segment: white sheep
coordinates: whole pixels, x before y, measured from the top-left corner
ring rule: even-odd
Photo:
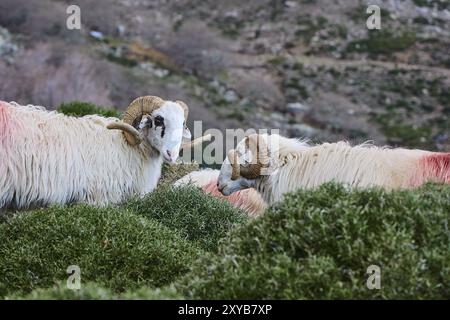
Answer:
[[[182,101],[170,102],[153,96],[139,97],[131,103],[124,113],[123,122],[116,118],[107,118],[95,115],[78,118],[64,115],[54,111],[48,111],[41,107],[29,106],[21,106],[15,103],[0,102],[0,209],[8,207],[17,208],[55,204],[82,203],[101,205],[120,202],[133,195],[142,195],[152,191],[156,186],[161,173],[162,160],[173,162],[177,159],[182,142],[182,137],[190,138],[191,134],[186,126],[188,107]]]
[[[225,196],[246,188],[254,188],[259,191],[263,198],[269,205],[281,200],[284,194],[300,189],[314,188],[324,183],[334,181],[354,188],[373,187],[381,187],[388,190],[410,188],[416,187],[428,182],[450,183],[450,153],[441,153],[417,150],[381,148],[366,144],[352,147],[347,142],[327,143],[311,147],[307,142],[282,137],[278,135],[261,135],[253,134],[241,141],[235,150],[230,150],[222,166],[219,178],[219,189]]]
[[[190,185],[196,186],[202,189],[202,191],[212,196],[229,202],[237,208],[243,211],[248,215],[252,217],[257,217],[263,214],[267,207],[267,205],[256,190],[252,188],[238,191],[228,196],[225,196],[221,194],[218,188],[218,177],[220,172],[219,170],[205,169],[203,170],[195,171],[191,172],[174,183],[175,187]]]

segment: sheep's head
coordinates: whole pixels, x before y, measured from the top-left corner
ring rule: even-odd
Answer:
[[[144,142],[148,143],[151,147],[159,152],[167,162],[175,162],[178,157],[182,141],[182,138],[191,139],[191,134],[186,124],[188,113],[188,107],[183,101],[167,101],[155,96],[144,96],[136,99],[130,104],[124,113],[123,118],[123,122],[113,122],[106,127],[109,129],[117,129],[122,130],[125,140],[132,146],[137,146]]]
[[[218,187],[222,194],[227,196],[237,191],[255,186],[256,180],[267,173],[269,167],[270,159],[269,151],[267,141],[267,135],[251,134],[241,141],[235,149],[230,150],[227,157],[222,165],[218,181]]]

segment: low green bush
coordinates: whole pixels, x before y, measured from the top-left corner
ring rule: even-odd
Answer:
[[[158,187],[167,187],[171,186],[179,179],[180,179],[189,173],[193,171],[199,170],[199,164],[194,162],[192,163],[179,163],[173,164],[163,163],[162,172],[161,177],[158,183]]]
[[[148,195],[141,199],[135,199],[128,201],[125,205],[126,208],[147,218],[151,218],[157,220],[167,227],[179,233],[183,238],[196,243],[206,250],[211,251],[216,251],[218,245],[221,240],[233,226],[244,223],[247,219],[247,216],[227,202],[218,199],[204,193],[199,188],[193,187],[184,187],[180,188],[160,187]]]
[[[184,298],[171,288],[163,289],[154,289],[145,287],[120,293],[115,292],[95,283],[89,282],[87,283],[82,283],[79,290],[68,289],[66,283],[59,283],[50,288],[42,289],[36,289],[26,295],[11,295],[6,297],[7,300],[18,300],[22,299],[31,300],[106,300],[129,299],[142,300],[140,299],[151,300],[167,300],[182,299]]]
[[[138,65],[138,61],[124,57],[113,55],[115,54],[108,54],[107,53],[106,58],[110,61],[121,65],[127,67],[131,68],[136,66]]]
[[[450,219],[450,186],[429,185],[416,190],[389,192],[376,189],[349,191],[340,185],[326,184],[315,190],[302,191],[286,196],[285,200],[262,217],[234,230],[221,245],[217,255],[200,259],[191,272],[181,279],[177,285],[178,289],[189,298],[206,299],[377,299],[383,298],[398,299],[450,299],[450,235],[448,223]],[[368,277],[367,268],[372,265],[381,267],[381,289],[369,290],[366,285]]]
[[[385,54],[391,54],[395,52],[407,49],[411,46],[416,42],[417,38],[415,33],[410,31],[404,31],[395,33],[388,30],[383,29],[381,30],[375,30],[369,31],[367,39],[357,40],[349,43],[347,50],[349,52],[367,52],[372,55]]]
[[[96,208],[84,205],[66,207],[56,207],[17,214],[0,225],[0,297],[16,292],[26,293],[35,288],[48,287],[58,282],[65,281],[68,277],[66,271],[69,265],[76,265],[80,267],[82,281],[87,282],[94,281],[114,291],[118,292],[143,286],[157,287],[171,283],[174,279],[188,271],[191,264],[202,252],[199,248],[180,237],[178,233],[170,230],[157,221],[139,216],[125,209],[103,208]]]
[[[84,205],[49,208],[0,216],[0,297],[11,299],[231,299],[334,299],[338,298],[361,299],[427,299],[450,299],[450,186],[428,185],[416,190],[389,192],[376,189],[350,191],[339,185],[327,184],[314,190],[301,190],[289,195],[259,219],[250,220],[241,212],[228,203],[205,194],[196,187],[170,188],[175,180],[198,168],[197,164],[165,166],[158,189],[145,197],[132,199],[116,207],[100,208]],[[103,108],[87,103],[75,102],[61,105],[58,111],[75,116],[94,114],[119,117],[117,110]],[[81,270],[81,289],[73,291],[66,287],[68,265],[78,265]],[[375,264],[381,268],[381,289],[368,290],[366,283],[368,279],[367,268]],[[437,96],[445,100],[444,94]]]
[[[423,7],[435,8],[435,7],[439,10],[446,10],[444,9],[450,10],[450,3],[447,2],[449,1],[435,0],[413,0],[414,4],[418,6]]]
[[[74,102],[64,103],[59,106],[57,110],[62,113],[67,115],[80,117],[87,115],[95,115],[93,114],[101,115],[107,117],[115,117],[120,118],[121,114],[118,110],[114,108],[110,108],[102,107],[90,103],[77,101],[72,101]]]

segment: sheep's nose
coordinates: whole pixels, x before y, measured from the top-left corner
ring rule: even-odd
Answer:
[[[172,152],[168,150],[167,149],[163,155],[166,161],[167,160],[169,162],[173,162]]]

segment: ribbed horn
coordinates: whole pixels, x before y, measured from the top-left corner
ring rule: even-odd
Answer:
[[[183,108],[184,112],[185,124],[187,123],[188,114],[189,112],[189,108],[186,103],[180,100],[176,100],[175,102],[177,103]]]
[[[157,96],[143,96],[136,99],[132,101],[123,114],[123,122],[135,128],[137,127],[141,120],[143,115],[147,114],[151,114],[155,109],[157,109],[163,105],[165,101]],[[129,130],[124,130],[123,129],[125,138],[132,146],[136,139]],[[140,143],[143,139],[139,139]]]
[[[228,157],[230,162],[232,166],[232,171],[231,180],[235,180],[239,178],[240,172],[240,168],[239,166],[237,154],[235,150],[233,149],[231,149],[228,153]]]
[[[138,131],[132,126],[128,124],[121,122],[113,122],[107,125],[107,129],[115,129],[122,130],[129,144],[133,146],[140,144],[142,140]]]
[[[261,174],[261,170],[263,167],[267,167],[269,163],[269,159],[267,145],[261,135],[253,134],[246,137],[246,142],[245,140],[246,148],[252,152],[253,157],[251,165],[245,166],[240,165],[240,173],[242,177],[249,179],[254,179],[258,178]]]

